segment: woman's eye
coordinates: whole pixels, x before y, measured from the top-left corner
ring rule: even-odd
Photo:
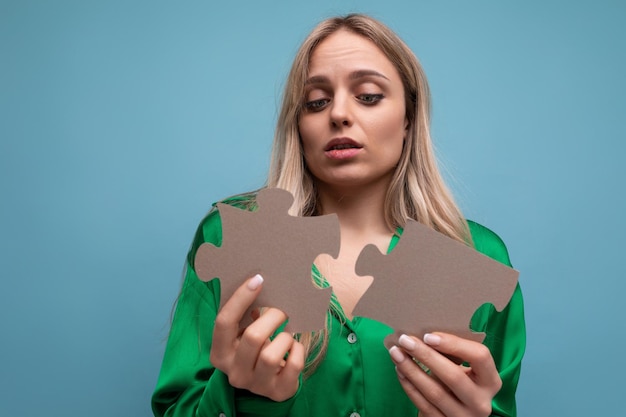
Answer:
[[[310,111],[318,111],[324,108],[329,101],[329,99],[319,99],[308,101],[305,104],[305,108]]]
[[[357,96],[358,100],[365,104],[374,104],[381,100],[384,97],[383,94],[361,94]]]

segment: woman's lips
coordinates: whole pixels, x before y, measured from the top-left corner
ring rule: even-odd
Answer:
[[[343,160],[352,158],[358,154],[363,148],[359,143],[355,141],[350,138],[335,138],[328,143],[324,149],[324,153],[328,158],[336,160]]]
[[[343,160],[352,158],[358,154],[363,148],[346,148],[344,149],[333,149],[325,152],[325,154],[328,158],[336,160]]]

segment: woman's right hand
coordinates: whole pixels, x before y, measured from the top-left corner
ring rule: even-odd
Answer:
[[[263,279],[260,275],[256,275],[240,286],[223,306],[216,317],[210,359],[212,364],[227,375],[231,386],[248,390],[276,401],[283,401],[289,399],[297,392],[300,374],[304,367],[305,362],[303,345],[294,339],[290,333],[281,332],[273,340],[269,339],[288,318],[282,311],[274,308],[268,308],[247,327],[241,331],[240,323],[245,313],[261,291]]]

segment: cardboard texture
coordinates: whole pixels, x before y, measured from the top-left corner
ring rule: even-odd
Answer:
[[[311,271],[314,260],[319,254],[326,253],[334,257],[338,257],[340,242],[339,222],[336,215],[309,217],[289,216],[288,211],[293,202],[293,196],[285,190],[272,188],[260,190],[257,196],[258,210],[254,211],[243,210],[221,203],[217,205],[222,223],[222,244],[219,248],[206,242],[199,247],[194,262],[196,273],[203,282],[219,277],[221,290],[220,305],[224,304],[244,281],[258,273],[264,277],[263,288],[254,305],[246,312],[242,326],[251,323],[251,311],[258,307],[277,307],[290,317],[286,330],[296,333],[314,331],[324,328],[327,310],[332,292],[331,288],[319,289],[312,284]]]
[[[392,327],[397,333],[403,333],[422,338],[425,333],[436,331],[451,333],[469,339],[481,342],[484,338],[484,333],[474,333],[469,328],[471,318],[477,309],[485,303],[492,303],[499,312],[507,305],[517,285],[518,272],[486,256],[467,246],[415,221],[409,220],[397,245],[389,254],[384,255],[373,245],[367,245],[358,257],[355,267],[358,276],[374,276],[374,281],[355,307],[353,314],[378,320]]]
[[[516,288],[518,272],[480,253],[417,222],[409,220],[397,245],[391,253],[384,255],[373,245],[366,246],[358,257],[355,267],[358,276],[374,276],[374,281],[356,305],[353,314],[378,320],[392,327],[396,332],[410,334],[421,338],[426,332],[439,331],[446,332],[477,341],[483,341],[484,334],[470,331],[469,326],[472,316],[481,305],[491,302],[499,312],[506,306]],[[223,238],[221,248],[204,242],[199,248],[195,260],[195,270],[201,280],[206,281],[219,277],[221,289],[221,306],[245,280],[259,273],[265,278],[264,287],[255,303],[245,314],[242,327],[251,322],[251,310],[258,307],[277,307],[290,316],[286,330],[296,333],[314,331],[324,328],[332,288],[318,289],[311,282],[311,267],[318,255],[325,253],[336,258],[339,253],[340,235],[338,218],[334,215],[313,217],[294,217],[287,213],[294,200],[289,192],[279,189],[262,189],[257,196],[258,210],[252,212],[223,204],[217,205],[222,221]]]

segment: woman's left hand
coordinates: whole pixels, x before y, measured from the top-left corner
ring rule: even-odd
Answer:
[[[492,409],[491,401],[503,385],[490,352],[487,347],[479,343],[444,333],[432,333],[424,336],[424,341],[403,334],[399,339],[398,346],[391,347],[390,354],[395,364],[401,385],[411,400],[420,411],[420,417],[467,417],[490,416]],[[459,365],[444,355],[455,357],[469,364],[470,366]],[[427,373],[416,361],[431,370]]]

